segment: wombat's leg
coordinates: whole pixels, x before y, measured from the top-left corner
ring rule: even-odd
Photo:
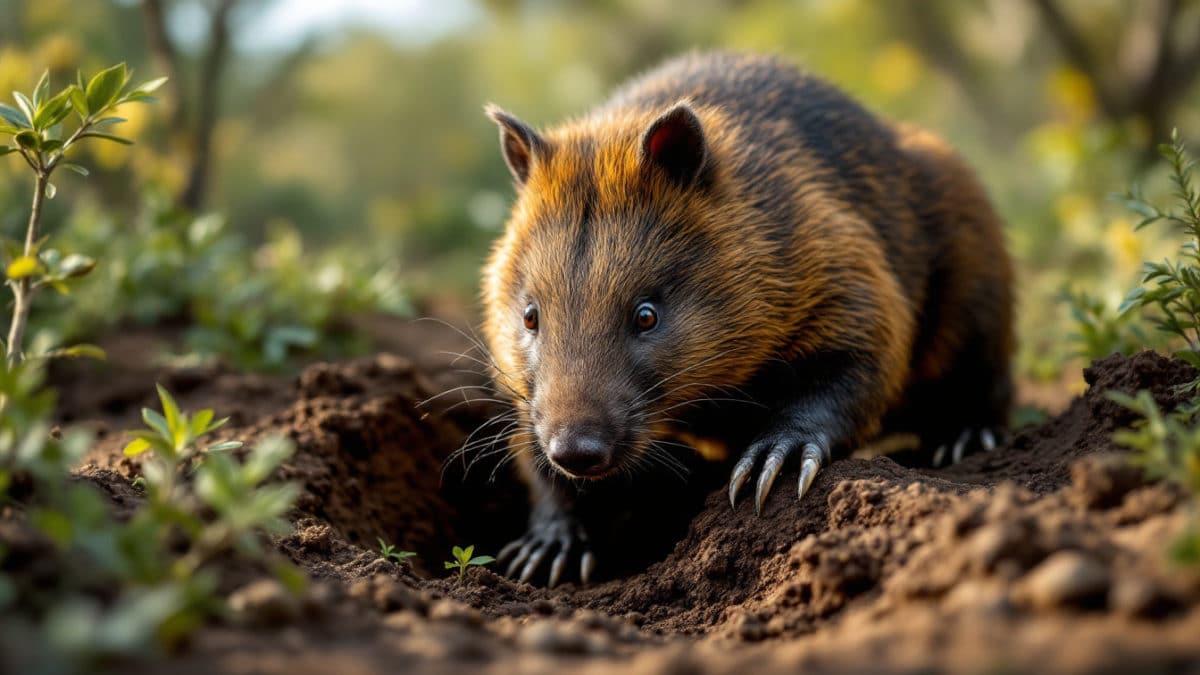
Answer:
[[[794,456],[800,458],[799,498],[804,496],[821,468],[830,461],[832,448],[844,446],[858,430],[877,424],[879,401],[871,397],[878,388],[869,358],[861,355],[823,355],[817,363],[802,364],[796,369],[805,384],[796,386],[801,389],[786,398],[764,432],[747,448],[733,470],[728,488],[731,505],[736,506],[737,493],[749,479],[756,465],[761,464],[755,499],[756,511],[760,513],[773,483],[787,460]]]
[[[535,499],[526,534],[505,546],[496,557],[502,563],[512,556],[505,575],[512,577],[519,572],[519,581],[525,582],[532,578],[546,558],[552,553],[557,552],[550,564],[548,586],[553,587],[561,580],[568,562],[573,555],[579,555],[579,577],[583,584],[588,583],[595,569],[596,561],[590,548],[587,533],[572,515],[569,500],[543,478],[539,476],[533,479]]]

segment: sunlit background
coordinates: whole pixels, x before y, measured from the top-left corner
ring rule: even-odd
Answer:
[[[123,59],[143,78],[172,75],[158,104],[121,110],[136,146],[91,145],[92,177],[62,176],[47,227],[69,247],[93,252],[102,266],[76,293],[70,314],[43,306],[38,325],[65,338],[88,338],[131,325],[184,327],[188,351],[219,354],[245,366],[278,368],[295,357],[370,348],[335,328],[343,313],[471,316],[480,264],[503,223],[513,193],[482,105],[492,100],[537,125],[548,125],[600,102],[616,84],[664,57],[698,47],[778,52],[833,81],[885,116],[917,122],[947,137],[976,166],[1004,216],[1020,273],[1020,375],[1028,391],[1057,381],[1076,348],[1064,290],[1084,291],[1109,312],[1137,279],[1139,262],[1157,251],[1152,234],[1133,232],[1134,217],[1111,195],[1141,184],[1151,196],[1169,189],[1153,148],[1178,126],[1185,138],[1199,139],[1200,3],[1081,0],[929,0],[924,2],[696,0],[684,3],[649,0],[566,2],[507,0],[194,1],[0,0],[0,92],[29,88],[46,67],[59,83]],[[16,158],[0,159],[0,228],[12,237],[24,226],[29,185]]]

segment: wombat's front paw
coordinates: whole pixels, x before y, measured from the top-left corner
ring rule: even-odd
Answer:
[[[829,460],[828,444],[821,437],[789,431],[778,431],[765,434],[747,448],[733,469],[729,486],[729,495],[731,506],[736,507],[736,498],[740,489],[748,480],[759,459],[765,455],[757,483],[755,501],[756,513],[761,514],[763,505],[773,483],[789,457],[799,453],[801,464],[798,493],[800,498],[804,496],[819,471]]]
[[[525,582],[530,580],[550,553],[558,551],[550,565],[547,587],[553,588],[561,580],[568,562],[576,555],[579,560],[579,579],[584,584],[588,584],[597,562],[590,548],[586,532],[571,516],[558,510],[549,508],[535,508],[527,534],[503,547],[497,558],[502,563],[511,556],[506,573],[510,578],[519,572],[518,581]]]

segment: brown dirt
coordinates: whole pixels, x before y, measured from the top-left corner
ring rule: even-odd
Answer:
[[[249,589],[239,592],[245,609],[228,623],[204,629],[188,650],[158,668],[174,673],[557,672],[566,666],[588,673],[1055,671],[1200,670],[1200,574],[1170,565],[1164,544],[1185,526],[1184,495],[1167,485],[1147,482],[1108,439],[1133,416],[1104,397],[1106,390],[1151,389],[1161,404],[1174,405],[1172,385],[1191,378],[1190,368],[1152,354],[1103,359],[1084,373],[1090,389],[1055,418],[1017,433],[1007,446],[940,471],[904,467],[888,458],[838,461],[822,473],[801,504],[789,490],[778,489],[760,518],[746,502],[733,511],[718,485],[701,504],[676,500],[677,512],[652,519],[684,523],[647,568],[590,586],[542,590],[476,568],[461,585],[444,577],[441,562],[453,544],[473,543],[491,553],[524,527],[523,489],[487,458],[465,475],[463,462],[445,460],[496,408],[487,402],[463,404],[461,393],[418,405],[441,391],[482,381],[430,344],[461,352],[470,344],[448,330],[425,326],[419,339],[394,343],[399,354],[310,367],[292,381],[215,372],[157,373],[188,408],[212,407],[235,418],[224,434],[250,442],[273,433],[291,437],[298,451],[281,473],[306,486],[294,515],[296,530],[277,544],[315,579],[301,612],[273,611]],[[153,402],[149,378],[138,389],[103,370],[65,373],[64,420],[93,427],[102,435],[82,472],[121,500],[137,499],[124,483],[138,468],[119,454],[122,428],[136,423],[136,407]],[[377,555],[377,535],[421,555],[415,567],[383,561]]]

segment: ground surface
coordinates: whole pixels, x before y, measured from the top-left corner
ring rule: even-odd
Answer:
[[[1007,446],[943,470],[905,468],[888,458],[840,461],[821,474],[802,504],[789,489],[777,489],[760,518],[746,502],[733,511],[719,487],[701,503],[678,502],[680,529],[649,568],[583,588],[570,585],[548,592],[477,568],[456,584],[440,569],[452,545],[471,543],[490,554],[523,528],[525,506],[519,485],[484,461],[464,478],[461,462],[443,462],[494,409],[487,403],[459,405],[461,394],[418,407],[418,403],[452,387],[480,381],[438,350],[462,350],[469,344],[438,324],[418,324],[386,344],[393,353],[335,365],[314,365],[292,380],[208,371],[149,372],[137,344],[114,353],[115,367],[105,372],[61,372],[63,422],[94,427],[101,438],[81,473],[107,488],[117,501],[138,499],[127,483],[138,467],[120,455],[123,429],[136,427],[139,406],[152,404],[153,378],[173,389],[187,408],[212,407],[234,419],[223,434],[250,442],[269,434],[288,434],[299,448],[283,475],[306,485],[294,515],[297,529],[278,545],[315,580],[303,602],[282,597],[262,580],[240,580],[232,602],[241,612],[229,623],[205,629],[182,655],[151,668],[176,673],[524,672],[647,673],[890,671],[1018,672],[1159,670],[1200,672],[1200,574],[1173,567],[1164,559],[1165,544],[1184,526],[1183,495],[1166,485],[1147,484],[1107,440],[1131,416],[1104,398],[1103,391],[1151,388],[1161,403],[1171,403],[1171,385],[1191,377],[1186,368],[1151,354],[1104,359],[1086,372],[1090,390],[1049,422],[1019,432]],[[377,535],[421,554],[416,566],[397,565],[378,558]]]

